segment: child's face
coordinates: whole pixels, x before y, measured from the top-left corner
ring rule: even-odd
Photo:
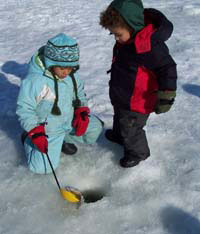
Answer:
[[[71,67],[63,67],[55,66],[53,67],[52,68],[52,72],[61,79],[63,79],[72,72],[73,68]]]
[[[108,30],[112,33],[110,34],[114,34],[115,38],[116,41],[122,44],[126,42],[131,38],[131,34],[129,30],[125,28],[119,27],[113,27],[115,28],[111,28]]]

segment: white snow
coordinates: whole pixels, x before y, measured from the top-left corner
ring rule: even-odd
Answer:
[[[171,38],[167,43],[178,66],[178,86],[176,102],[171,111],[162,115],[152,114],[146,127],[149,144],[151,151],[151,157],[135,168],[125,169],[119,167],[118,160],[124,155],[121,147],[106,140],[102,134],[97,143],[92,146],[79,146],[79,152],[73,156],[63,156],[59,167],[56,172],[62,186],[71,185],[78,188],[82,191],[89,190],[96,190],[104,194],[104,198],[94,203],[84,203],[79,209],[63,200],[59,194],[54,180],[53,175],[37,175],[30,173],[26,167],[23,148],[20,142],[21,129],[15,113],[17,97],[21,80],[25,77],[27,70],[27,64],[33,53],[51,37],[62,31],[76,38],[80,44],[81,58],[80,76],[85,82],[85,86],[91,110],[105,121],[105,129],[112,127],[112,107],[109,101],[108,92],[108,84],[109,76],[105,73],[110,67],[114,38],[99,26],[99,14],[109,4],[109,0],[56,0],[7,0],[1,2],[0,13],[0,124],[0,234],[66,234],[70,233],[79,234],[200,234],[200,141],[200,98],[200,84],[199,80],[200,72],[200,5],[199,0],[159,0],[144,0],[144,6],[156,8],[162,11],[174,23],[174,32]]]

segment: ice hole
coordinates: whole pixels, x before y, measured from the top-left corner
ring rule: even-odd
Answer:
[[[92,189],[84,191],[83,190],[82,194],[84,198],[84,202],[86,203],[90,203],[97,202],[97,201],[102,199],[105,195],[105,192],[103,190],[99,189]]]

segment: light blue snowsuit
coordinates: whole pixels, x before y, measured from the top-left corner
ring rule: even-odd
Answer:
[[[102,130],[102,124],[97,117],[91,115],[90,118],[89,125],[86,132],[83,136],[77,137],[72,126],[72,122],[74,114],[74,108],[72,104],[73,100],[75,100],[75,94],[72,79],[70,76],[58,80],[58,91],[59,95],[58,104],[62,114],[58,116],[51,114],[52,107],[55,99],[54,80],[50,71],[46,69],[42,54],[43,48],[41,48],[32,58],[29,65],[29,71],[27,77],[22,82],[17,103],[17,110],[16,112],[19,117],[19,120],[23,129],[28,132],[35,127],[42,123],[46,122],[45,131],[48,136],[48,153],[54,169],[58,167],[59,163],[62,145],[64,141],[68,143],[80,142],[81,143],[91,144],[96,141]],[[36,173],[51,173],[51,169],[45,154],[41,153],[28,137],[27,137],[24,145],[29,169]],[[74,75],[77,85],[78,97],[81,102],[81,106],[87,106],[87,102],[84,90],[83,83],[79,78],[76,71]]]

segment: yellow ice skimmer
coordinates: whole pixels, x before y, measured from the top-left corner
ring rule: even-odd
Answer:
[[[76,203],[81,202],[81,193],[75,189],[71,188],[73,187],[68,187],[68,186],[64,188],[62,188],[61,187],[60,192],[63,198],[69,202]]]
[[[73,203],[77,203],[82,201],[82,196],[81,192],[77,189],[74,188],[70,186],[66,186],[65,188],[61,188],[56,175],[51,162],[49,156],[47,152],[46,154],[47,158],[49,162],[51,168],[55,179],[58,186],[60,192],[63,198],[69,202]]]

